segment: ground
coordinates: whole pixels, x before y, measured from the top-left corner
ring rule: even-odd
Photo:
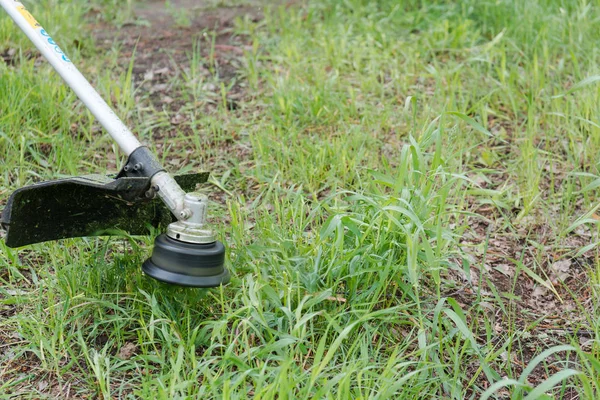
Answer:
[[[597,154],[600,147],[597,29],[600,7],[587,2],[462,0],[457,2],[337,1],[100,1],[31,4],[31,10],[143,142],[155,150],[171,172],[211,170],[211,183],[200,188],[212,199],[211,220],[225,245],[233,281],[223,289],[203,290],[175,288],[152,281],[138,267],[149,254],[153,236],[72,239],[12,249],[0,244],[0,398],[538,398],[594,398],[598,396],[598,186]],[[0,147],[6,157],[0,161],[0,205],[18,187],[41,180],[85,173],[110,173],[119,169],[123,156],[7,17],[0,17]]]

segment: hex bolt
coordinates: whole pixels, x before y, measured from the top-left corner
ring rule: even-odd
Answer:
[[[183,219],[189,219],[192,215],[192,213],[190,209],[186,208],[180,212],[180,217]]]
[[[157,192],[159,191],[159,186],[157,185],[152,185],[145,193],[146,198],[152,199],[156,197]]]

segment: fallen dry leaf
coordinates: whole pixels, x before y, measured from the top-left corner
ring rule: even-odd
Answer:
[[[129,359],[136,353],[137,349],[137,345],[131,342],[128,342],[120,349],[119,353],[119,357],[122,359],[127,360]]]
[[[166,67],[165,67],[153,71],[154,74],[159,75],[163,75],[168,74],[170,73],[170,69]]]
[[[173,125],[177,125],[180,124],[186,120],[186,118],[182,115],[178,113],[173,118],[172,117],[170,121]]]
[[[42,392],[49,386],[49,383],[47,381],[43,380],[38,383],[38,389],[41,393]]]
[[[541,297],[547,294],[548,292],[548,291],[545,287],[540,285],[541,286],[538,286],[533,290],[532,295],[534,297]]]
[[[551,280],[554,281],[558,280],[560,281],[564,281],[571,276],[570,270],[572,263],[570,260],[561,260],[549,265],[552,272]]]

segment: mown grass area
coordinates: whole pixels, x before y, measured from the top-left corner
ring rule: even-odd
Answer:
[[[515,398],[597,398],[600,394],[600,327],[598,309],[598,209],[600,132],[600,29],[600,5],[597,1],[519,0],[402,1],[326,0],[262,5],[260,17],[243,8],[224,32],[196,25],[197,14],[226,7],[256,7],[257,2],[207,2],[188,16],[168,5],[176,29],[194,37],[183,61],[173,58],[166,93],[158,96],[133,70],[143,46],[129,59],[118,35],[132,22],[144,27],[153,21],[135,20],[135,3],[128,2],[128,16],[114,14],[114,2],[44,1],[29,4],[32,12],[139,136],[155,149],[173,172],[212,168],[212,183],[204,188],[214,201],[212,223],[228,247],[228,265],[234,277],[228,286],[212,290],[183,289],[160,284],[143,275],[139,265],[151,252],[152,236],[72,239],[10,250],[0,241],[0,398]],[[93,172],[115,172],[123,156],[5,15],[0,16],[0,202],[4,203],[12,190],[36,181]],[[117,41],[109,49],[89,30],[92,23],[112,28]],[[242,44],[234,60],[219,55],[219,37]]]

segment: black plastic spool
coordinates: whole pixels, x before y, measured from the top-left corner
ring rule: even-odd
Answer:
[[[147,275],[164,282],[182,286],[206,288],[219,286],[228,283],[230,279],[230,274],[224,266],[225,256],[225,248],[223,244],[217,241],[209,244],[198,244],[183,242],[169,237],[165,234],[161,234],[155,240],[152,256],[142,264],[142,269]]]

